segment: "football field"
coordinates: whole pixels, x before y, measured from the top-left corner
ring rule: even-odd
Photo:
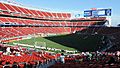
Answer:
[[[74,50],[85,51],[89,50],[90,51],[94,51],[97,47],[98,49],[98,46],[101,41],[101,36],[95,35],[83,35],[71,34],[69,35],[62,35],[56,36],[44,37],[40,37],[28,39],[17,41],[11,42],[10,44],[16,43],[29,45],[33,46],[37,44],[34,44],[37,42],[38,43],[37,46],[42,45],[43,42],[45,45],[45,47],[52,48],[60,49],[69,50]]]

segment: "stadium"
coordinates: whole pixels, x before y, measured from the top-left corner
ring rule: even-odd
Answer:
[[[25,6],[20,4],[15,4],[17,3],[7,0],[8,1],[3,0],[0,0],[0,68],[63,68],[114,68],[119,68],[120,66],[120,36],[120,28],[111,26],[111,18],[112,12],[111,14],[112,9],[110,8],[94,8],[82,11],[82,15],[77,13],[67,12],[60,12],[43,10],[35,8]]]

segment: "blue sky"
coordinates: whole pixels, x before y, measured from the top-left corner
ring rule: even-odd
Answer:
[[[73,11],[82,11],[86,9],[95,8],[112,8],[112,25],[116,25],[119,24],[120,16],[120,11],[119,7],[120,9],[119,5],[120,7],[119,3],[120,5],[120,0],[14,0],[17,2],[21,3],[21,4],[35,7],[42,8],[48,8],[56,10],[59,10],[64,11],[62,10],[66,11],[70,11],[68,10]]]

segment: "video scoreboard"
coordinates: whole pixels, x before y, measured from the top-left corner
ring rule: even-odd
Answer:
[[[88,10],[84,11],[84,17],[93,17],[106,16],[111,16],[111,9],[99,9],[95,10]]]

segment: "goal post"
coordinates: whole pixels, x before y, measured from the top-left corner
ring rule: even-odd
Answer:
[[[46,49],[47,45],[46,47],[46,42],[35,42],[34,44],[34,48]]]

